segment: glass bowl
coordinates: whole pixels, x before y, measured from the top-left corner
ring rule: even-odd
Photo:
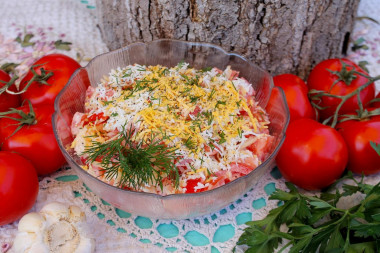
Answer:
[[[72,76],[69,81],[57,97],[55,103],[55,112],[53,116],[53,128],[59,145],[68,163],[74,170],[80,178],[95,194],[116,207],[133,214],[162,219],[181,219],[204,215],[220,210],[243,195],[257,183],[266,171],[273,168],[275,157],[285,137],[285,133],[289,119],[289,113],[285,98],[281,88],[273,87],[272,77],[265,71],[236,54],[226,52],[221,48],[212,44],[188,42],[173,40],[163,39],[145,43],[135,43],[117,50],[97,56],[85,67],[78,69]],[[72,119],[75,112],[84,112],[85,93],[89,85],[96,87],[104,75],[108,75],[112,69],[136,63],[144,65],[161,65],[169,67],[175,67],[180,61],[185,61],[195,68],[200,69],[206,67],[216,67],[223,70],[228,66],[240,72],[240,76],[248,80],[256,91],[256,99],[262,107],[266,108],[271,122],[269,126],[270,132],[275,138],[269,157],[259,166],[248,174],[220,187],[205,192],[186,194],[176,194],[164,196],[150,193],[138,192],[122,189],[109,185],[89,174],[79,166],[81,162],[78,156],[74,155],[69,149],[73,139],[70,128]],[[268,103],[272,92],[273,96]]]

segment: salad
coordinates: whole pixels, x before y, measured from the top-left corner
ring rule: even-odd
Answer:
[[[250,83],[229,67],[224,70],[216,68],[195,69],[181,61],[177,66],[171,68],[160,66],[131,65],[113,70],[95,87],[90,86],[86,92],[85,111],[75,113],[72,121],[71,130],[74,137],[71,147],[81,159],[82,163],[81,167],[92,175],[111,185],[130,190],[154,193],[163,195],[201,192],[218,187],[247,174],[258,166],[266,159],[273,143],[273,139],[268,130],[269,121],[267,113],[255,100],[255,92]]]

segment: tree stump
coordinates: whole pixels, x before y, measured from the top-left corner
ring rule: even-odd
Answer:
[[[319,1],[301,0],[236,0],[232,1],[212,0],[121,0],[107,1],[97,0],[98,17],[103,38],[110,51],[137,41],[150,41],[155,39],[164,38],[213,43],[223,47],[226,51],[238,53],[265,69],[274,75],[287,72],[296,74],[304,78],[316,63],[327,58],[339,57],[347,50],[347,46],[357,9],[359,0],[323,0]]]

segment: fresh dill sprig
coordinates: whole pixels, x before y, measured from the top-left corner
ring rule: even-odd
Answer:
[[[157,138],[157,135],[152,133],[148,139],[137,142],[133,135],[135,131],[131,128],[127,131],[123,126],[123,130],[117,138],[103,143],[96,141],[92,141],[92,146],[86,146],[82,155],[87,155],[89,164],[100,160],[100,164],[103,170],[106,179],[116,178],[120,178],[119,182],[119,186],[127,186],[138,190],[143,184],[148,184],[156,186],[159,185],[163,189],[162,181],[164,177],[169,176],[174,182],[176,189],[179,184],[179,174],[174,162],[177,157],[175,150],[162,144],[162,140]]]

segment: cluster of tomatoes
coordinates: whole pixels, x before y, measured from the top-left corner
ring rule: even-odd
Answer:
[[[38,176],[47,175],[59,169],[65,162],[54,135],[51,118],[54,111],[54,101],[59,92],[65,85],[74,71],[81,67],[73,58],[60,54],[51,54],[43,57],[36,61],[17,88],[15,84],[16,77],[11,78],[6,72],[0,70],[0,169],[0,201],[1,205],[0,212],[0,226],[15,221],[23,215],[33,206],[38,194]]]
[[[361,68],[352,61],[345,59],[328,59],[317,64],[311,71],[306,84],[301,78],[291,74],[278,75],[274,77],[274,84],[281,87],[284,91],[290,112],[290,122],[286,133],[286,137],[276,159],[278,167],[285,179],[307,190],[313,190],[322,189],[328,186],[338,179],[346,169],[350,170],[355,173],[368,175],[380,172],[380,110],[379,95],[375,98],[375,86],[374,81],[380,77],[371,77]]]

